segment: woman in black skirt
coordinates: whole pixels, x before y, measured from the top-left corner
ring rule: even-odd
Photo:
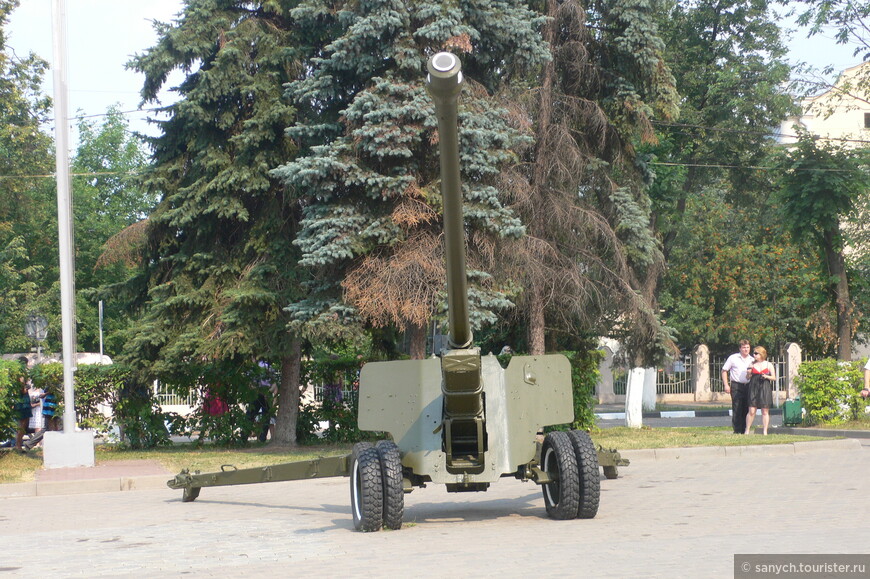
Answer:
[[[763,434],[767,436],[770,419],[769,410],[772,402],[771,383],[776,380],[776,369],[767,359],[767,352],[765,348],[756,345],[753,351],[754,361],[749,370],[750,380],[748,384],[749,397],[748,402],[748,410],[745,434],[749,434],[758,408],[762,409],[762,418]]]

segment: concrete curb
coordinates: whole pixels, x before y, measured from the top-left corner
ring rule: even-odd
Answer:
[[[804,428],[781,426],[775,426],[770,429],[772,433],[782,434],[801,435],[823,437],[840,437],[860,439],[870,439],[870,431],[850,430],[825,429],[811,428]]]
[[[758,456],[775,456],[801,454],[809,452],[854,450],[860,450],[864,447],[858,439],[844,439],[800,442],[781,444],[742,446],[690,447],[655,449],[620,450],[620,455],[633,463],[648,460],[698,460]]]
[[[131,477],[125,476],[97,479],[58,481],[41,481],[21,483],[0,484],[0,499],[6,498],[44,496],[52,496],[112,492],[165,489],[170,490],[166,484],[172,475],[159,474],[161,475],[147,475]]]
[[[683,410],[681,411],[668,411],[646,412],[641,413],[643,418],[683,418],[712,417],[731,416],[731,410]],[[600,412],[595,414],[596,418],[603,420],[625,420],[625,412]],[[770,415],[777,415],[782,413],[781,408],[770,408]]]

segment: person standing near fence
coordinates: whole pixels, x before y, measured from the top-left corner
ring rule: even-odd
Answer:
[[[748,395],[749,369],[754,360],[750,353],[751,348],[748,340],[742,339],[739,343],[739,352],[729,356],[722,368],[721,375],[725,391],[731,395],[732,403],[732,426],[735,434],[744,434],[746,430],[746,422],[748,410]]]
[[[750,368],[750,379],[748,387],[748,414],[747,412],[745,434],[749,434],[757,409],[762,409],[762,418],[763,434],[767,435],[770,421],[769,410],[772,403],[771,383],[776,381],[776,369],[767,359],[767,350],[760,346],[755,346],[753,353],[754,362]]]

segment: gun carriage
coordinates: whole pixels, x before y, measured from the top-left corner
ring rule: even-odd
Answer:
[[[183,489],[183,501],[195,501],[202,487],[345,476],[350,478],[351,509],[356,530],[400,529],[404,510],[404,494],[429,483],[444,484],[449,492],[484,492],[494,481],[507,477],[541,485],[547,514],[556,519],[593,518],[599,507],[599,466],[603,466],[606,478],[616,478],[618,466],[629,464],[615,451],[595,448],[588,434],[578,430],[549,432],[540,443],[539,434],[545,426],[570,423],[574,420],[570,362],[562,355],[514,356],[505,370],[493,355],[481,356],[470,331],[457,119],[458,99],[463,81],[460,62],[455,55],[442,51],[428,61],[427,89],[435,104],[439,133],[449,316],[448,347],[435,359],[368,363],[360,370],[358,426],[361,430],[389,433],[391,440],[357,443],[350,455],[239,470],[229,466],[216,473],[191,473],[185,470],[167,483],[172,489]]]

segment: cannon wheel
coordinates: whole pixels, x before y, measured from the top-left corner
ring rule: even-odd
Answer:
[[[614,479],[618,478],[618,467],[614,466],[605,466],[602,467],[604,475],[608,479]]]
[[[572,442],[567,432],[549,432],[544,439],[541,455],[541,467],[553,481],[542,485],[546,510],[550,517],[563,520],[576,518],[578,513],[580,494],[580,483],[578,475],[577,461]]]
[[[354,526],[356,530],[366,532],[379,531],[383,523],[383,488],[380,459],[378,452],[370,443],[359,443],[354,446],[352,454],[352,464],[350,482],[351,502]]]
[[[189,487],[183,489],[183,493],[182,502],[191,502],[195,501],[198,497],[200,493],[201,487]]]
[[[402,466],[399,449],[393,441],[383,440],[378,442],[376,446],[381,463],[384,494],[383,505],[383,524],[386,529],[397,530],[402,526],[404,510],[404,491]]]
[[[598,456],[594,445],[588,433],[584,431],[573,430],[568,433],[572,443],[577,464],[579,480],[579,502],[577,518],[594,518],[598,512],[600,495],[600,482]]]

